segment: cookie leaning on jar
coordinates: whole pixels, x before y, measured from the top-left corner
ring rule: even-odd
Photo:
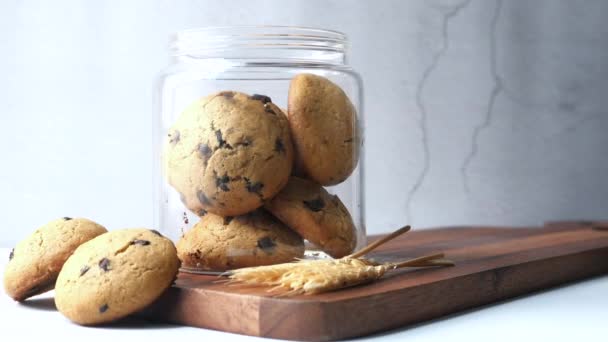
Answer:
[[[342,89],[328,79],[321,76],[303,73],[294,77],[290,84],[288,98],[288,117],[296,154],[296,174],[315,181],[323,186],[339,184],[348,178],[356,167],[359,157],[360,135],[355,107]]]

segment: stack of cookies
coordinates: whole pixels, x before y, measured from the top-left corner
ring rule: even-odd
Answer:
[[[255,94],[249,95],[234,91],[224,91],[207,96],[194,102],[183,111],[169,130],[163,149],[164,173],[168,182],[180,195],[185,206],[200,217],[200,221],[181,238],[177,245],[178,255],[184,267],[220,270],[287,262],[304,256],[304,238],[333,257],[342,257],[352,252],[356,245],[356,229],[350,214],[339,198],[328,193],[323,187],[341,183],[350,176],[358,162],[360,141],[355,107],[341,88],[324,77],[310,74],[300,74],[293,78],[289,88],[287,116],[268,96]]]

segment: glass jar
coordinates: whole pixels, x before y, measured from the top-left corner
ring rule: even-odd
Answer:
[[[291,110],[288,106],[290,83],[295,76],[301,74],[311,74],[321,76],[341,88],[354,107],[355,117],[352,134],[360,137],[351,144],[356,164],[351,174],[341,183],[325,187],[327,192],[338,197],[350,215],[355,226],[356,250],[366,244],[364,220],[363,171],[363,134],[362,85],[360,77],[346,62],[347,39],[343,33],[313,28],[272,26],[237,26],[233,27],[216,27],[184,30],[173,35],[170,43],[171,63],[161,74],[158,82],[157,117],[154,133],[155,162],[155,227],[176,242],[197,223],[207,210],[198,210],[168,181],[167,146],[177,140],[171,128],[189,106],[208,95],[223,92],[265,95],[286,114]],[[237,242],[229,249],[238,255],[263,253],[255,250],[255,243],[248,249],[243,247],[244,241]],[[306,242],[307,257],[323,256],[315,245]],[[334,135],[328,125],[318,137],[318,143],[324,143],[326,134]],[[190,166],[182,172],[190,172],[188,177],[199,177],[198,170]],[[294,140],[294,161],[299,160],[297,145]],[[196,267],[203,269],[215,268],[196,263]],[[262,197],[261,205],[272,199]],[[227,176],[225,181],[233,181]],[[223,141],[220,133],[219,142]]]

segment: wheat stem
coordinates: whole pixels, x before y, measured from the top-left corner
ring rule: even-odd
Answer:
[[[444,253],[436,253],[438,254],[434,254],[413,259],[397,263],[390,264],[393,269],[405,267],[411,267],[415,265],[434,260],[435,259],[439,259],[444,257]]]
[[[453,266],[456,264],[452,261],[447,259],[434,259],[426,261],[418,263],[412,264],[411,263],[410,267],[423,267],[442,266]]]
[[[370,244],[358,251],[346,257],[349,258],[357,258],[362,256],[370,252],[378,247],[383,244],[407,232],[411,229],[411,226],[407,225],[384,237]]]

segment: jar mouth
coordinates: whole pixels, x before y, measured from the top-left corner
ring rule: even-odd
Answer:
[[[176,32],[171,37],[169,48],[171,55],[176,57],[185,56],[196,58],[233,58],[239,56],[247,58],[249,55],[270,57],[281,51],[308,51],[315,55],[326,53],[343,55],[347,47],[347,38],[345,34],[337,31],[310,27],[288,26],[223,26],[196,28],[188,29]]]

